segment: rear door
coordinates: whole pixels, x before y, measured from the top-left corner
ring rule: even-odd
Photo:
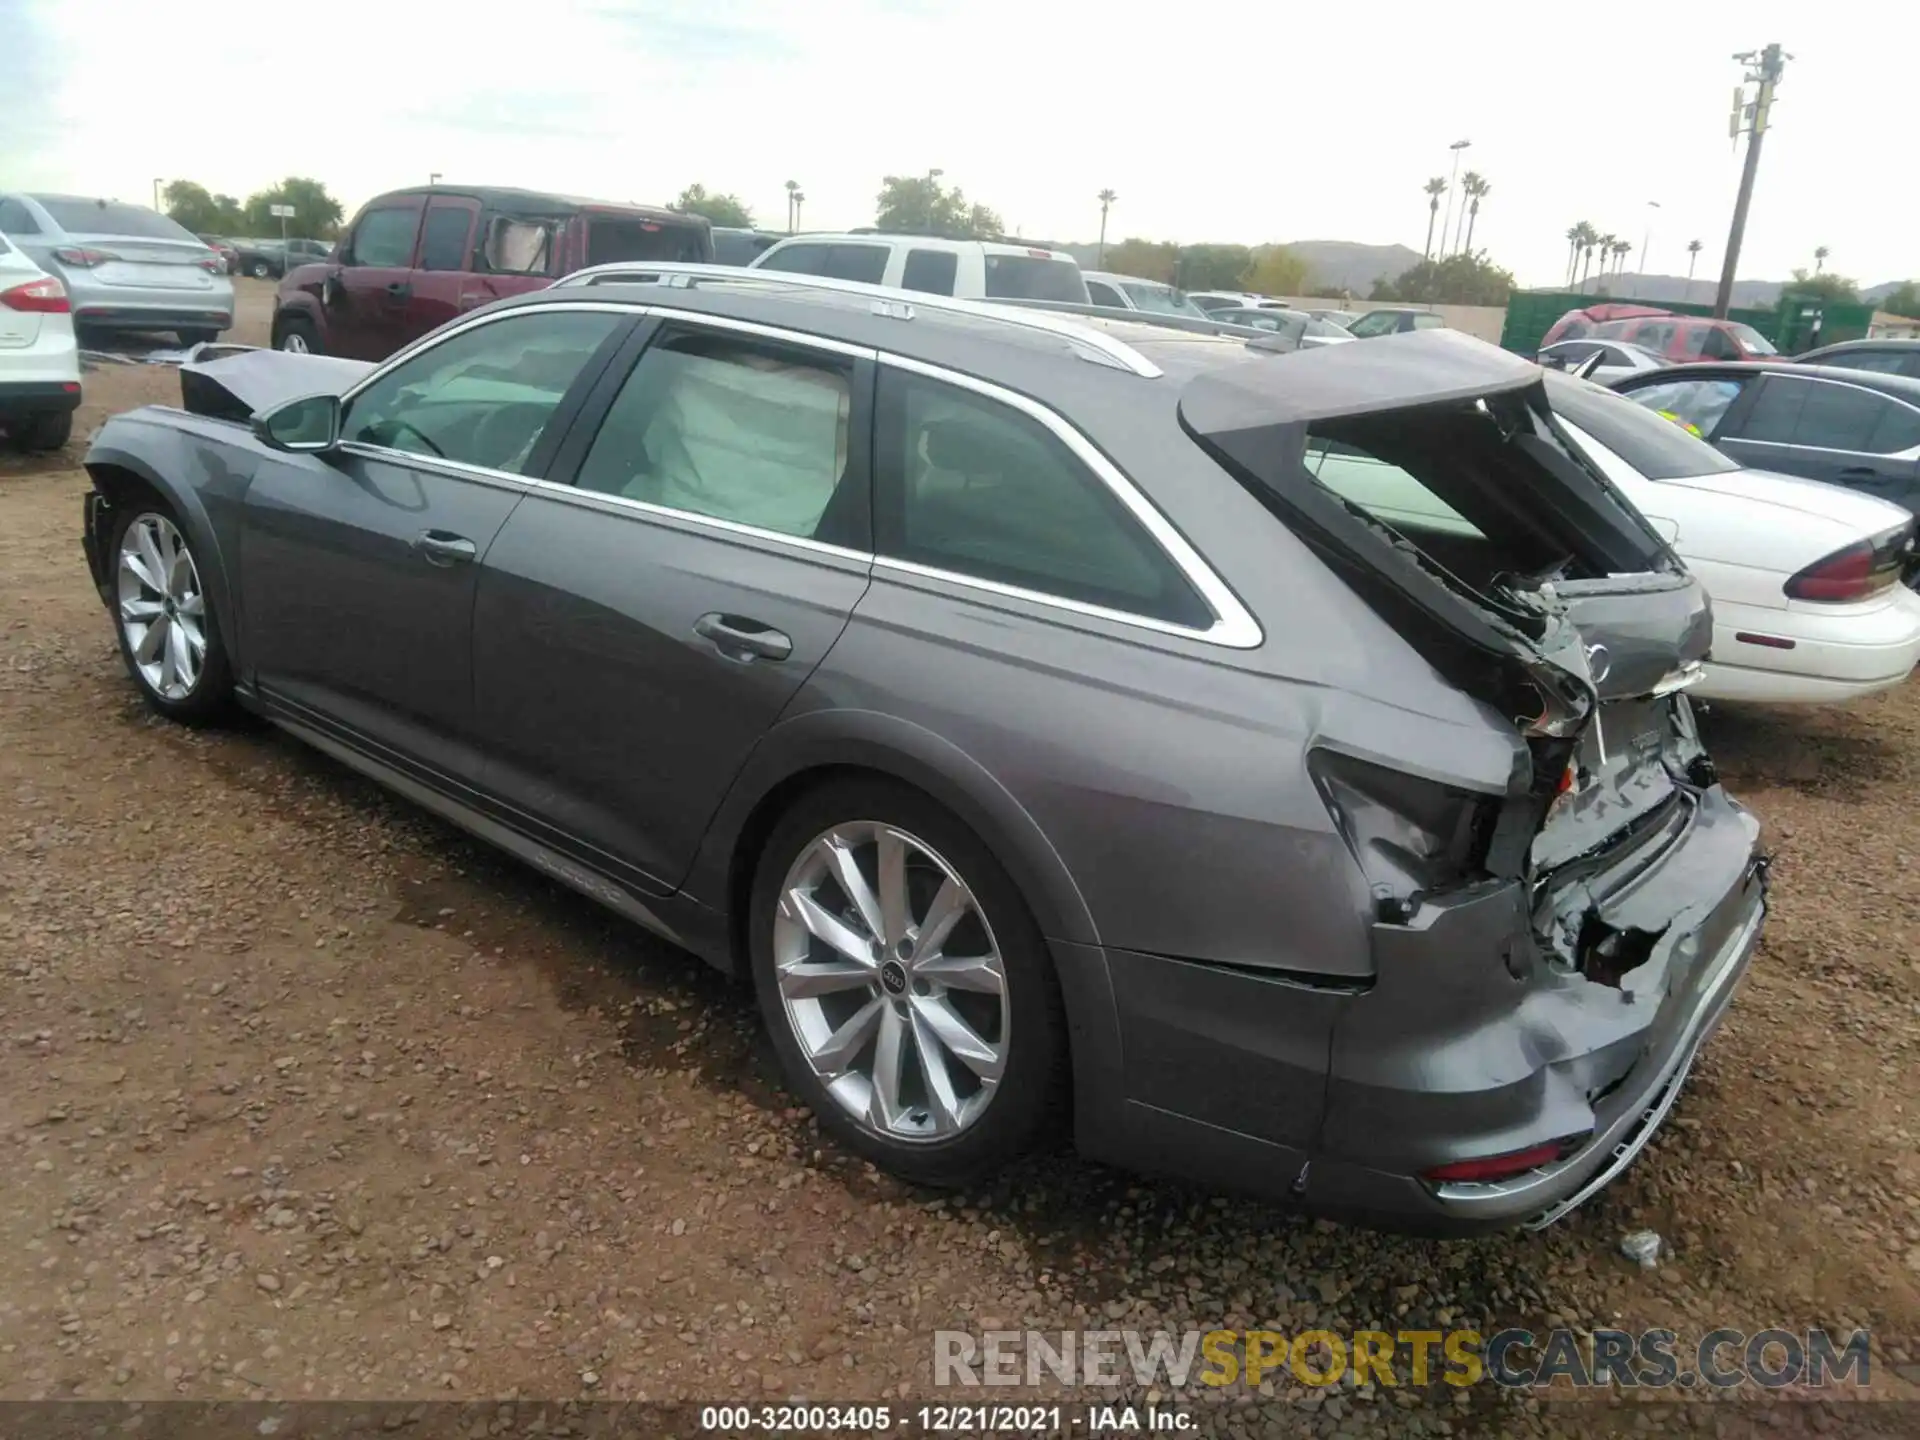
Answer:
[[[1751,402],[1729,416],[1724,435],[1715,443],[1746,465],[1804,476],[1873,494],[1913,509],[1920,506],[1920,486],[1916,486],[1916,461],[1920,454],[1920,409],[1874,390],[1822,375],[1796,376],[1775,373],[1761,377]]]
[[[413,280],[413,260],[424,207],[423,197],[415,196],[382,201],[362,211],[336,250],[333,268],[323,286],[321,300],[326,326],[325,346],[330,354],[378,362],[396,351],[418,333],[409,322]]]
[[[823,341],[778,339],[692,318],[662,323],[636,361],[625,355],[610,368],[561,451],[551,484],[539,486],[513,514],[482,565],[475,609],[475,706],[488,758],[486,786],[550,843],[628,885],[663,894],[681,883],[713,812],[748,754],[838,639],[869,580],[871,352]]]

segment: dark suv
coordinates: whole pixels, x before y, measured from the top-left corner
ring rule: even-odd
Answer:
[[[542,288],[574,270],[595,264],[640,261],[708,261],[714,257],[709,223],[700,217],[663,209],[501,188],[440,186],[392,192],[369,201],[354,218],[327,260],[290,269],[280,285],[271,335],[275,348],[378,361],[448,320],[495,299]]]

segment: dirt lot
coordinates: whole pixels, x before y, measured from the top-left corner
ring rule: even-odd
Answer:
[[[1763,816],[1777,854],[1775,914],[1753,973],[1660,1138],[1612,1191],[1544,1236],[1439,1244],[1374,1236],[1047,1155],[982,1194],[943,1198],[902,1189],[833,1150],[783,1094],[746,1002],[695,964],[269,731],[191,733],[149,718],[124,672],[77,549],[84,437],[107,412],[178,394],[172,371],[112,365],[87,375],[87,409],[68,455],[30,461],[0,452],[0,1107],[0,1397],[928,1397],[935,1328],[1532,1326],[1873,1327],[1876,1393],[1920,1381],[1920,1138],[1915,866],[1920,822],[1906,817],[1920,769],[1920,690],[1799,716],[1714,712],[1706,728],[1733,788]],[[1320,1391],[1269,1381],[1266,1393],[1195,1405],[1244,1434],[1532,1433],[1571,1425],[1563,1407],[1456,1392]],[[1671,1259],[1644,1273],[1615,1254],[1620,1235],[1645,1225],[1668,1238]]]

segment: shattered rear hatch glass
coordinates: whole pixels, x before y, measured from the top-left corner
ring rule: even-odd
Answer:
[[[1355,346],[1244,361],[1201,375],[1181,394],[1181,422],[1198,443],[1252,491],[1453,683],[1510,720],[1525,739],[1533,773],[1514,778],[1525,820],[1504,822],[1486,862],[1490,873],[1543,878],[1581,857],[1618,853],[1657,828],[1681,791],[1712,779],[1681,692],[1698,674],[1712,637],[1708,598],[1654,530],[1557,429],[1538,367],[1452,331],[1428,331]]]

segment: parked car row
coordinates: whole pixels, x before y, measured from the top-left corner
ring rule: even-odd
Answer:
[[[1088,1155],[1285,1198],[1310,1211],[1447,1234],[1553,1222],[1607,1185],[1648,1143],[1742,977],[1767,909],[1758,824],[1719,785],[1687,698],[1708,677],[1715,622],[1702,581],[1575,435],[1537,365],[1448,330],[1291,351],[1143,312],[1083,316],[759,267],[744,270],[635,257],[477,308],[381,363],[263,350],[181,369],[182,404],[112,418],[88,452],[87,561],[134,680],[156,713],[192,724],[244,707],[726,970],[748,974],[789,1084],[849,1149],[919,1182],[973,1184],[1065,1120]],[[1597,388],[1601,430],[1645,418],[1638,445],[1691,439]],[[1022,287],[1054,284],[1049,255],[1013,254]],[[1003,251],[948,252],[970,273]]]
[[[73,413],[81,399],[80,364],[69,295],[61,279],[42,270],[29,255],[0,236],[0,430],[21,448],[31,451],[57,451],[70,437]]]

